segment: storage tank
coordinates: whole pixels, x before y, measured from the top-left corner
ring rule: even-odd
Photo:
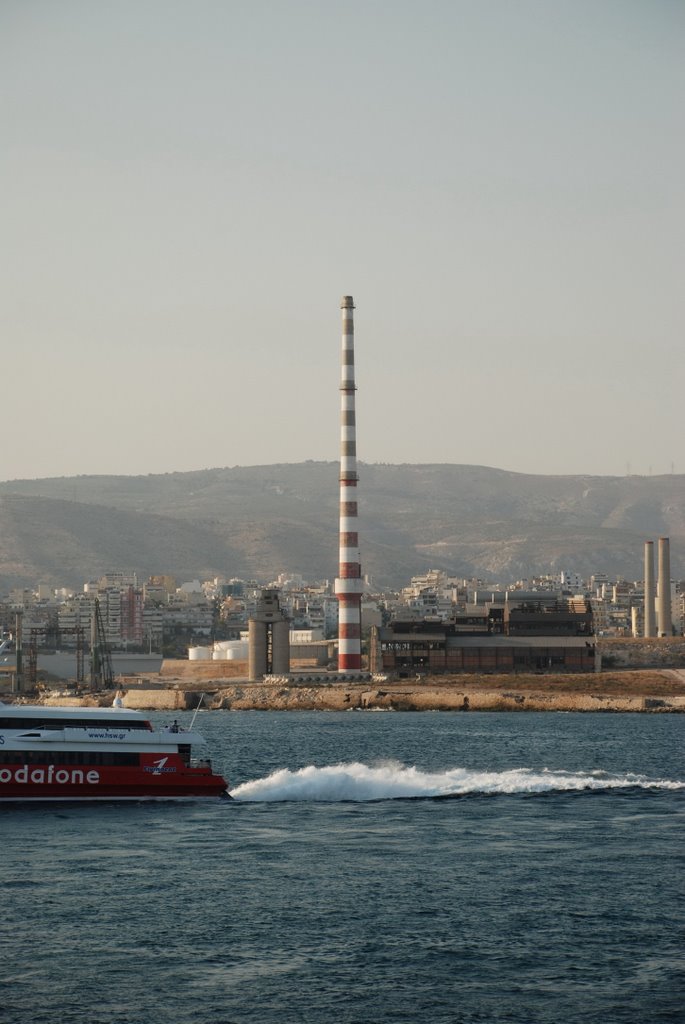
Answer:
[[[231,641],[229,646],[226,648],[225,655],[227,660],[248,660],[249,644],[247,641]]]
[[[189,660],[212,660],[212,652],[210,648],[201,646],[197,646],[188,648],[188,656]]]

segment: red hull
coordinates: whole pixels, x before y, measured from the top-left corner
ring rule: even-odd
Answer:
[[[220,797],[227,792],[227,784],[221,776],[213,775],[209,768],[170,767],[159,770],[152,766],[79,768],[32,765],[0,766],[0,803],[4,800],[102,800],[129,799],[168,799],[184,797]]]

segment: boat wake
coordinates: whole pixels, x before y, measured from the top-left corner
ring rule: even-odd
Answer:
[[[387,763],[373,767],[359,762],[321,767],[310,766],[294,771],[281,769],[264,778],[245,782],[231,791],[231,796],[237,801],[256,802],[302,801],[307,802],[375,801],[392,799],[451,798],[475,795],[513,794],[539,794],[568,791],[601,791],[635,788],[662,790],[685,790],[685,782],[662,779],[651,779],[639,774],[612,775],[603,771],[573,772],[521,768],[498,772],[487,772],[456,768],[434,773],[421,771],[415,767],[394,763]]]

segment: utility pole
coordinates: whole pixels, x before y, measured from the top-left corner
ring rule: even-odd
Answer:
[[[23,609],[16,611],[15,624],[15,644],[16,660],[15,683],[15,689],[17,693],[21,692],[23,688],[23,661],[22,638],[22,631]]]

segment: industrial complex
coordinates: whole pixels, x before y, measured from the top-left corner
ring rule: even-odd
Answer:
[[[644,578],[633,582],[598,574],[583,581],[572,571],[512,582],[461,579],[431,568],[395,593],[378,592],[362,573],[360,553],[353,297],[344,295],[341,302],[340,436],[338,577],[333,581],[311,582],[289,573],[264,581],[219,578],[178,584],[171,576],[156,575],[141,584],[135,571],[118,569],[85,583],[81,593],[47,589],[13,591],[0,605],[0,683],[6,689],[29,689],[45,678],[67,678],[96,688],[118,675],[159,672],[163,657],[225,663],[216,673],[257,681],[307,672],[346,682],[378,677],[402,679],[441,674],[588,673],[602,668],[597,641],[606,637],[660,640],[684,635],[683,591],[671,578],[669,537],[658,537],[655,572],[655,541],[644,541]]]

